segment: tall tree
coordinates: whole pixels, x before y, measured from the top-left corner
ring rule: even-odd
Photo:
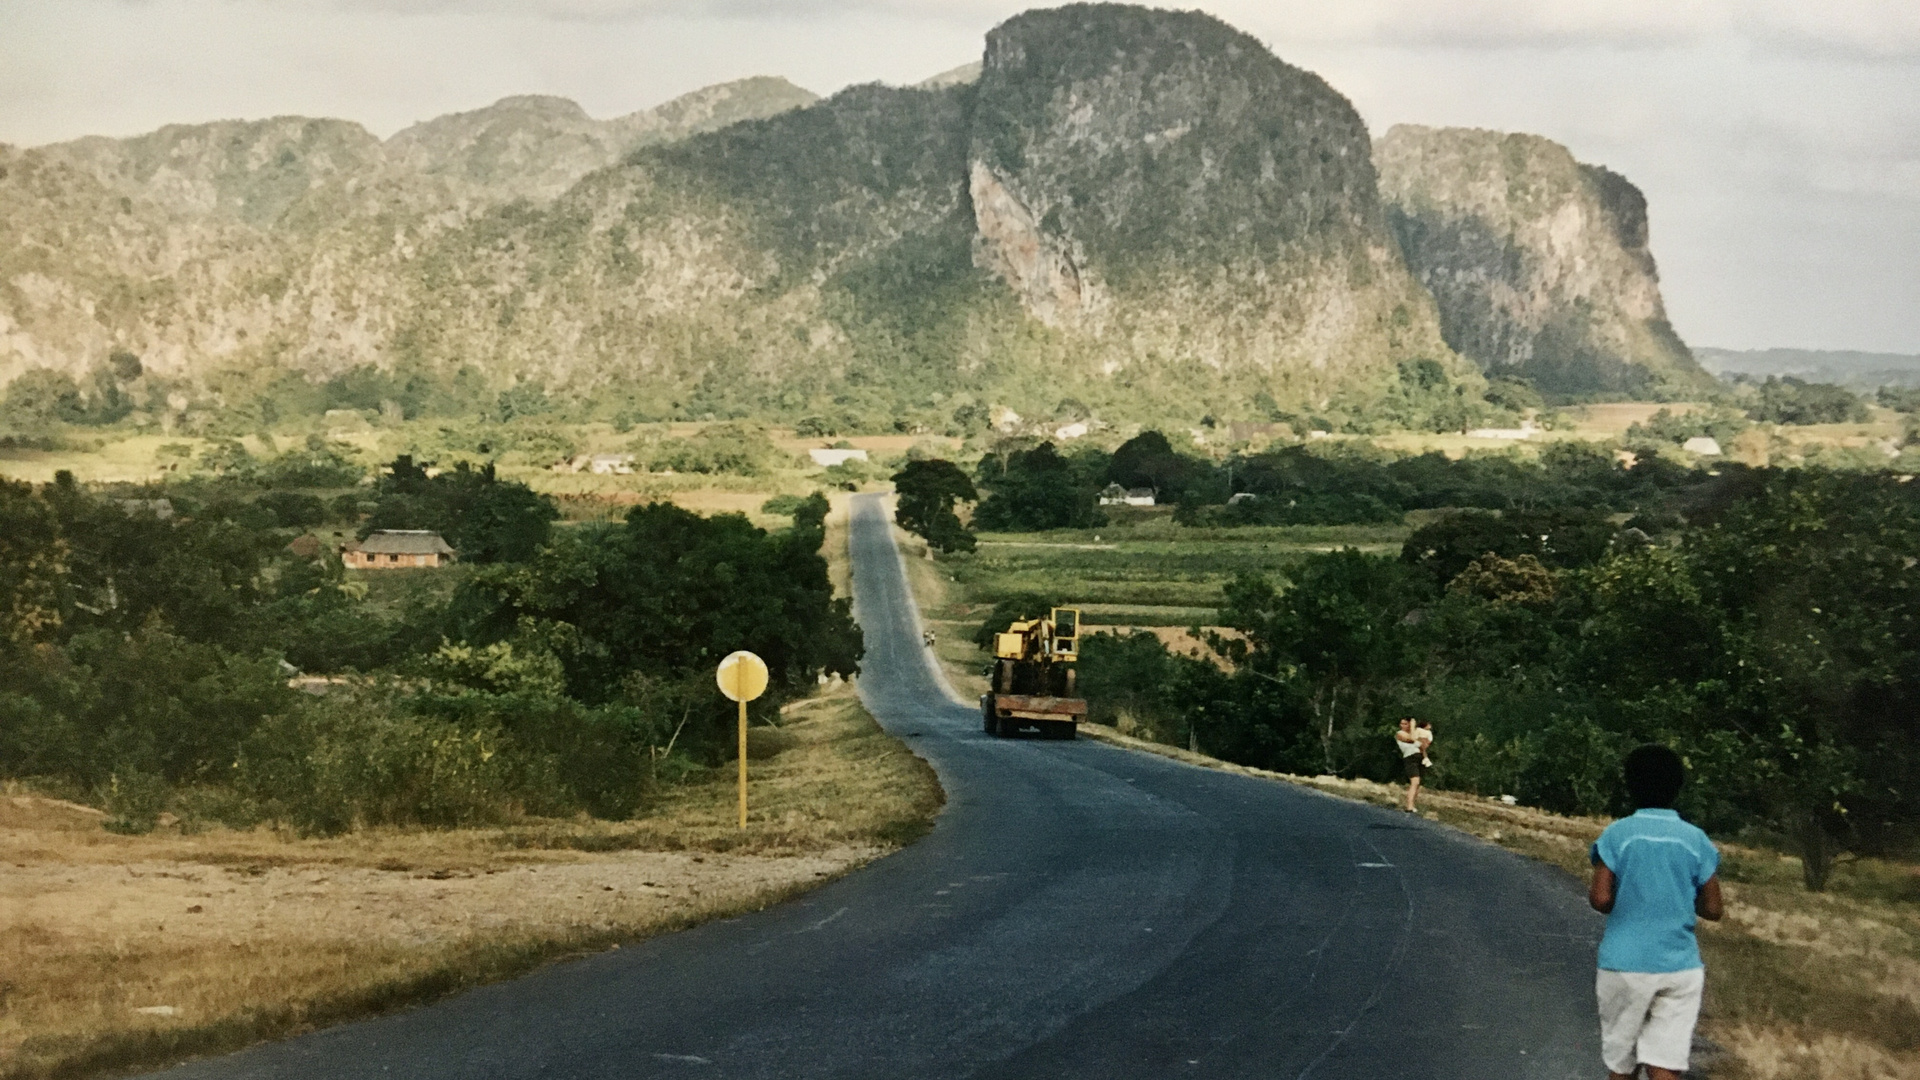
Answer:
[[[976,545],[974,534],[965,528],[955,511],[956,502],[977,502],[978,494],[972,482],[963,471],[948,460],[930,459],[911,461],[891,478],[897,494],[896,520],[903,528],[924,538],[940,551],[973,551]]]

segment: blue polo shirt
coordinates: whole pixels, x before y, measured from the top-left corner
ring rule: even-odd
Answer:
[[[1718,853],[1705,833],[1669,809],[1643,809],[1610,825],[1590,849],[1593,862],[1604,863],[1616,878],[1615,906],[1608,917],[1598,956],[1598,968],[1623,972],[1666,973],[1703,967],[1695,932],[1695,900],[1698,889],[1717,872]]]

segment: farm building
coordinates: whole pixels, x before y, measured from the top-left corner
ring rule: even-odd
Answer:
[[[868,452],[862,449],[840,448],[815,448],[808,451],[809,457],[815,465],[831,467],[843,464],[849,461],[865,462],[869,460]]]
[[[1101,491],[1099,499],[1100,505],[1120,505],[1144,507],[1155,506],[1155,494],[1153,489],[1144,487],[1128,489],[1114,482]]]
[[[395,569],[442,566],[452,562],[456,551],[436,532],[425,530],[378,530],[356,544],[351,544],[341,553],[345,567],[357,569]]]

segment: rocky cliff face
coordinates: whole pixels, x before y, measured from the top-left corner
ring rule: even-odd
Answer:
[[[1376,145],[1374,154],[1393,226],[1410,267],[1436,298],[1447,343],[1491,372],[1521,374],[1549,392],[1568,395],[1684,393],[1710,382],[1666,319],[1651,251],[1645,198],[1628,180],[1603,168],[1578,163],[1564,147],[1538,136],[1475,130],[1397,126]]]
[[[1398,260],[1379,201],[1366,128],[1352,106],[1318,77],[1277,60],[1259,42],[1206,15],[1084,4],[1020,15],[989,34],[970,139],[969,186],[978,229],[977,261],[1007,283],[1037,319],[1109,342],[1111,364],[1128,365],[1148,354],[1214,371],[1246,370],[1286,386],[1294,399],[1319,396],[1412,357],[1448,358],[1431,304]]]

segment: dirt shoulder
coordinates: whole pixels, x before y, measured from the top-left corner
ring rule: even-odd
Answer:
[[[82,1075],[150,1067],[409,1004],[519,973],[555,958],[595,951],[782,900],[882,856],[925,831],[943,800],[930,768],[876,726],[847,687],[789,706],[779,727],[753,732],[750,828],[736,828],[730,769],[672,789],[648,816],[628,823],[528,820],[501,829],[382,831],[312,841],[266,830],[120,836],[104,831],[98,811],[17,791],[0,793],[0,1078]]]

